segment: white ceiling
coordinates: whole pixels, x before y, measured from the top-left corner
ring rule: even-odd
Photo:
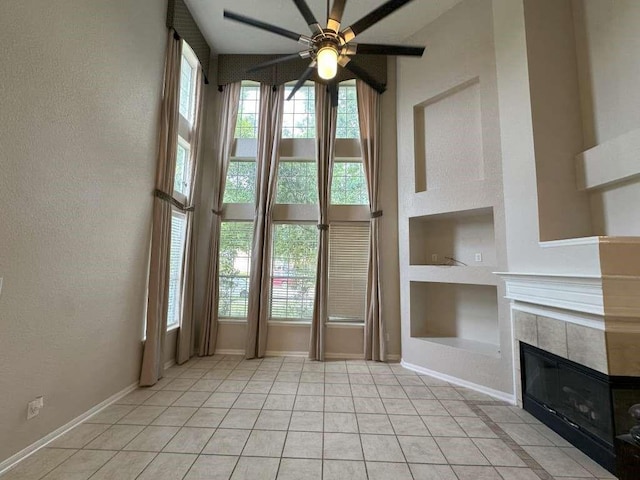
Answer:
[[[309,34],[309,30],[304,20],[292,0],[184,0],[212,49],[216,53],[292,53],[302,49],[301,45],[289,39],[223,18],[224,9],[284,27],[297,33]],[[373,43],[399,44],[462,0],[414,0],[378,23],[358,37],[357,41]],[[342,23],[343,27],[353,23],[382,4],[387,0],[352,0],[347,2]],[[321,25],[326,22],[326,0],[306,0]]]

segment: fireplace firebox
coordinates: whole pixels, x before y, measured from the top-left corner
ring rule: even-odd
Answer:
[[[609,376],[527,344],[520,342],[520,351],[523,399],[524,409],[596,461],[606,469],[615,474],[615,461],[614,438],[619,435],[626,434],[634,423],[634,419],[628,415],[628,409],[632,405],[640,402],[640,377]]]

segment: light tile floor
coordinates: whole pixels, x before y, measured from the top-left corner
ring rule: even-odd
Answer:
[[[168,370],[165,377],[152,388],[139,389],[110,406],[28,458],[2,476],[0,480],[102,480],[109,479],[196,480],[240,479],[338,480],[534,480],[614,479],[609,473],[522,410],[473,391],[409,371],[396,364],[356,361],[313,362],[302,358],[280,357],[246,361],[240,357],[218,355],[191,361]]]

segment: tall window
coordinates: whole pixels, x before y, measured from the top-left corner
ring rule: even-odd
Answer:
[[[192,146],[193,138],[195,113],[197,60],[196,56],[187,44],[183,43],[180,78],[179,117],[178,145],[176,155],[176,164],[173,189],[173,196],[185,205],[189,203],[191,193],[190,188],[193,172]],[[183,305],[182,297],[184,276],[184,264],[187,221],[186,214],[172,206],[169,283],[167,327],[172,328],[179,326],[181,320]]]
[[[240,101],[234,138],[257,138],[258,119],[260,99],[260,93],[259,84],[246,82],[241,88]]]
[[[248,309],[249,279],[251,268],[251,253],[256,185],[257,132],[260,100],[259,84],[254,82],[243,82],[241,89],[236,126],[234,136],[236,140],[232,151],[227,174],[224,196],[225,214],[221,227],[219,269],[219,295],[218,312],[219,318],[229,321],[246,321]]]
[[[275,206],[273,212],[270,306],[270,320],[275,321],[295,321],[310,322],[314,304],[318,239],[317,221],[318,211],[317,170],[315,146],[315,88],[310,82],[299,89],[290,101],[285,101]],[[368,243],[368,199],[360,149],[355,82],[345,82],[340,85],[339,94],[336,153],[331,191],[330,226],[329,322],[362,322],[364,314]],[[235,136],[236,140],[230,161],[225,190],[225,214],[220,242],[220,268],[219,317],[234,320],[246,319],[250,257],[256,184],[257,121],[259,113],[259,85],[246,81],[242,87]],[[289,95],[293,85],[286,85],[285,97]]]
[[[219,316],[226,318],[246,318],[248,306],[249,276],[251,261],[251,252],[253,228],[253,223],[245,221],[224,221],[221,225],[219,272]]]
[[[316,276],[316,263],[318,244],[318,237],[316,224],[298,224],[280,223],[274,225],[272,263],[271,270],[272,274],[271,291],[271,309],[270,318],[280,320],[310,320],[313,312]]]

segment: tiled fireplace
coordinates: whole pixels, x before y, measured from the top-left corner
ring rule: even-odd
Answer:
[[[500,273],[505,280],[507,296],[511,301],[514,371],[514,381],[517,403],[574,445],[613,472],[615,457],[613,438],[626,433],[633,423],[627,412],[630,405],[640,402],[640,239],[595,237],[575,244],[581,248],[594,247],[598,257],[600,274],[569,275],[526,273]]]
[[[632,404],[640,403],[640,377],[609,376],[520,341],[520,355],[522,395],[524,409],[529,412],[613,473],[615,473],[615,461],[614,438],[629,431],[635,422],[627,413]]]

